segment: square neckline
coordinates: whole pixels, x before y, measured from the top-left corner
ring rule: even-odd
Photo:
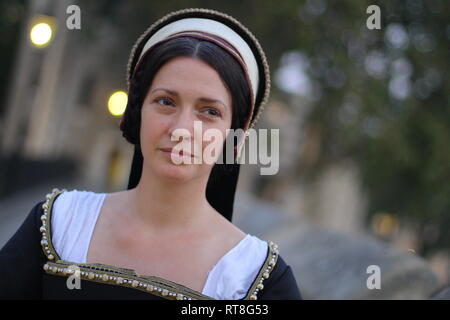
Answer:
[[[123,269],[127,269],[131,271],[139,277],[152,277],[162,279],[166,281],[169,281],[178,285],[185,286],[171,280],[164,278],[152,275],[142,274],[138,274],[135,269],[121,267],[116,265],[104,264],[96,262],[87,262],[87,258],[92,240],[93,234],[99,218],[101,210],[104,206],[105,201],[108,193],[98,193],[89,191],[75,190],[78,192],[87,192],[95,196],[99,196],[103,197],[100,200],[96,199],[99,203],[95,212],[95,216],[94,221],[90,227],[88,239],[86,246],[83,251],[83,260],[82,264],[90,265],[91,264],[101,264],[109,267]],[[230,249],[223,255],[217,261],[214,265],[208,272],[206,280],[203,285],[202,290],[200,291],[187,287],[187,288],[203,295],[205,295],[204,292],[218,267],[226,261],[226,259],[241,247],[246,242],[251,238],[250,234],[246,233],[246,235],[234,246]]]

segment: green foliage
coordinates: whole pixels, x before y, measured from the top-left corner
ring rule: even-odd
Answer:
[[[321,154],[314,166],[301,169],[317,173],[324,164],[345,158],[355,160],[361,169],[365,187],[369,196],[369,216],[379,211],[386,211],[397,215],[403,222],[415,226],[420,242],[419,252],[425,255],[435,250],[450,248],[450,237],[447,231],[450,227],[449,209],[450,205],[450,122],[448,69],[450,30],[448,26],[449,3],[442,1],[394,1],[381,4],[382,30],[370,30],[365,27],[365,8],[372,2],[366,1],[328,1],[326,10],[322,14],[303,26],[303,37],[297,40],[299,50],[307,52],[312,65],[310,72],[321,90],[321,96],[315,104],[308,121],[320,130]],[[340,87],[333,87],[333,81],[327,80],[327,72],[334,69],[341,71],[346,81]],[[403,44],[390,40],[389,33],[394,31],[407,37]],[[371,59],[380,61],[379,73],[368,71]]]

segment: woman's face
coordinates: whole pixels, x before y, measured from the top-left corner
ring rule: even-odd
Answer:
[[[187,57],[178,57],[170,60],[159,69],[154,78],[142,106],[141,115],[141,128],[140,135],[142,152],[144,159],[144,167],[159,176],[179,181],[187,181],[208,175],[208,177],[214,163],[204,161],[201,154],[210,143],[222,147],[226,136],[226,130],[231,127],[232,113],[232,102],[230,93],[223,83],[218,73],[211,67],[201,60]],[[209,129],[215,129],[221,132],[221,137],[218,141],[205,139],[203,133]],[[181,147],[192,155],[177,156],[169,149]],[[171,140],[172,134],[178,134],[178,140]],[[179,164],[183,159],[185,163]],[[220,155],[220,150],[215,159]]]

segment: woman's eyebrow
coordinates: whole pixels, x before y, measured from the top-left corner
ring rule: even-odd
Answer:
[[[226,107],[225,103],[222,102],[222,101],[206,97],[201,97],[197,100],[204,102],[211,103],[219,103]],[[151,93],[152,93],[156,91],[161,90],[166,92],[174,96],[178,97],[179,95],[176,91],[168,90],[170,89],[160,88],[156,88],[151,91]]]

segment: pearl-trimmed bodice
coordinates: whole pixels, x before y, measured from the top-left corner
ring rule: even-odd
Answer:
[[[97,193],[89,191],[72,190],[64,192],[55,200],[51,217],[52,231],[52,242],[56,251],[63,260],[79,263],[85,263],[89,245],[96,222],[107,193]],[[202,293],[215,299],[227,299],[234,300],[244,298],[258,274],[266,259],[268,250],[267,242],[248,234],[240,242],[223,256],[210,271]]]

